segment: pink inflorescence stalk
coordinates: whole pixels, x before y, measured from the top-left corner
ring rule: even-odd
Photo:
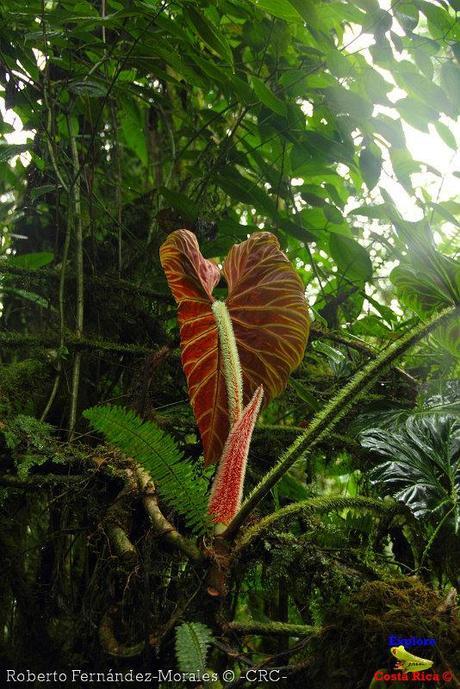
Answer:
[[[260,384],[249,403],[244,409],[240,417],[233,426],[227,438],[212,489],[209,505],[209,511],[214,522],[220,524],[228,524],[236,514],[241,503],[246,466],[252,435],[260,408],[263,396],[263,386]]]

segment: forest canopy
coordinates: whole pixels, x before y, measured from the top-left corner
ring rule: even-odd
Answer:
[[[453,675],[447,686],[460,686],[460,622],[456,608],[460,558],[459,271],[460,183],[460,1],[320,0],[2,0],[0,6],[0,542],[4,571],[0,587],[0,657],[7,668],[174,669],[184,673],[216,672],[215,686],[246,687],[246,670],[281,669],[288,687],[370,689],[376,670],[394,670],[387,637],[434,637],[433,667]],[[213,377],[203,366],[203,340],[192,351],[198,317],[212,335]],[[221,679],[225,668],[235,673],[231,682]],[[216,389],[201,388],[208,374]],[[175,686],[198,686],[184,677]]]

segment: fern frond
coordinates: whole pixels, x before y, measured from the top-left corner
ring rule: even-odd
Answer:
[[[131,410],[117,406],[100,406],[87,409],[84,414],[94,428],[104,434],[108,441],[141,464],[150,474],[161,497],[169,507],[174,509],[185,518],[186,525],[194,534],[201,535],[209,524],[207,513],[207,483],[194,475],[193,467],[184,458],[172,437],[150,421],[144,421]]]
[[[176,657],[179,671],[185,673],[201,674],[205,672],[208,650],[209,646],[213,639],[212,631],[205,625],[201,623],[191,622],[185,622],[176,628]]]

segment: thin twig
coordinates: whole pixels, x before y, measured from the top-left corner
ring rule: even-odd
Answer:
[[[84,278],[83,255],[83,233],[81,211],[81,178],[77,173],[79,169],[79,159],[75,136],[71,132],[69,127],[72,156],[75,178],[71,188],[74,213],[74,217],[76,268],[77,281],[76,290],[76,334],[79,339],[83,336],[84,315]],[[81,350],[76,350],[74,357],[72,374],[71,393],[71,403],[69,419],[69,440],[73,439],[77,415],[79,386],[80,380],[81,356]]]

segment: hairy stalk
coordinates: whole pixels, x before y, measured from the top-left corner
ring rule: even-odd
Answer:
[[[321,633],[321,628],[313,626],[280,622],[275,621],[266,623],[254,621],[248,622],[237,622],[233,621],[224,625],[225,631],[230,631],[242,634],[275,635],[298,636],[315,635]]]
[[[212,304],[212,308],[215,318],[219,335],[219,344],[224,364],[224,373],[227,390],[227,394],[229,409],[229,414],[230,428],[236,423],[241,416],[243,408],[243,389],[242,374],[238,351],[233,329],[232,322],[225,303],[217,300]]]
[[[234,553],[236,557],[244,550],[248,548],[278,522],[284,519],[294,519],[300,516],[308,516],[314,514],[323,514],[334,510],[351,509],[367,510],[383,516],[402,514],[407,512],[405,507],[397,503],[361,496],[352,497],[342,496],[326,497],[312,498],[291,504],[267,516],[246,531],[237,544]]]
[[[72,158],[75,176],[75,180],[72,185],[72,198],[74,214],[75,241],[76,243],[76,273],[77,277],[76,294],[76,334],[77,338],[81,338],[83,334],[84,314],[84,279],[83,256],[83,233],[81,211],[81,197],[80,193],[81,189],[80,179],[78,172],[80,168],[79,159],[75,136],[70,134]],[[73,440],[77,414],[81,361],[81,350],[76,350],[74,357],[71,387],[71,403],[69,421],[69,439]]]
[[[282,455],[279,462],[274,466],[256,486],[242,505],[241,509],[229,525],[225,532],[225,538],[230,539],[234,538],[240,527],[248,516],[295,462],[319,443],[356,404],[364,393],[368,391],[380,374],[413,345],[437,327],[458,313],[458,307],[449,307],[426,322],[416,326],[387,348],[377,357],[361,369],[350,381],[313,419],[304,433],[300,435]]]

